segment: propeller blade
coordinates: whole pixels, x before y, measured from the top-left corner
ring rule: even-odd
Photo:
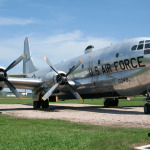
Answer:
[[[11,69],[23,60],[25,57],[26,56],[22,55],[13,62],[9,65],[5,71],[6,72]]]
[[[53,66],[49,59],[45,56],[44,59],[49,66]]]
[[[22,99],[22,94],[20,94],[12,84],[6,79],[5,78],[5,82],[9,88],[18,99]]]
[[[79,60],[69,71],[66,75],[66,77],[76,69],[82,62],[82,60]]]
[[[82,101],[82,99],[78,92],[68,83],[69,84],[67,84],[70,91],[75,97],[77,99],[80,101]]]
[[[54,67],[48,58],[45,56],[44,59],[49,66],[61,77],[61,76],[58,72]]]
[[[44,100],[44,101],[49,98],[52,94],[57,88],[61,83],[61,81],[57,83],[41,98]]]
[[[65,77],[62,77],[54,67],[48,58],[45,56],[44,59],[49,66],[61,77],[61,80],[50,89],[42,98],[44,101],[49,98],[52,94],[58,87],[62,82],[63,82],[68,85],[68,87],[70,91],[75,97],[77,99],[80,101],[83,99],[81,97],[76,90],[69,84],[67,80],[67,76],[75,70],[82,62],[82,60],[79,60],[69,71],[66,75]]]

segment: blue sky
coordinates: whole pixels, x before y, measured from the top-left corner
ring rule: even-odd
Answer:
[[[31,51],[34,61],[40,69],[47,66],[42,57],[47,56],[54,64],[64,60],[70,59],[76,56],[83,54],[84,50],[87,46],[91,44],[95,46],[95,49],[98,49],[120,41],[125,40],[129,38],[141,37],[146,37],[150,36],[150,29],[149,31],[150,23],[150,1],[148,0],[78,0],[17,0],[0,0],[0,65],[6,67],[15,59],[23,53],[23,44],[25,37],[29,37],[30,47]],[[8,73],[22,73],[22,64],[20,64],[13,69]]]

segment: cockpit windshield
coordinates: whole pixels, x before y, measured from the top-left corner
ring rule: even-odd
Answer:
[[[139,50],[144,50],[142,49],[146,50],[144,49],[150,49],[150,40],[147,40],[143,41],[139,41],[139,44],[137,45],[132,46],[131,49],[132,51]]]

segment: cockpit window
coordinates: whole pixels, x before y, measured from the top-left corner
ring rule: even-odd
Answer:
[[[150,40],[144,40],[146,41],[142,40],[144,41],[139,41],[139,44],[137,45],[132,46],[131,49],[132,51],[139,50],[143,50],[143,49],[147,51],[149,49],[150,51]]]
[[[130,49],[132,50],[136,50],[137,49],[137,45],[135,45]]]
[[[150,43],[150,40],[146,40],[145,43]]]
[[[140,46],[139,44],[137,50],[142,50],[144,46],[144,44],[140,44]]]
[[[145,45],[145,49],[150,48],[150,43],[146,44]]]
[[[144,44],[144,41],[140,41],[139,44]]]

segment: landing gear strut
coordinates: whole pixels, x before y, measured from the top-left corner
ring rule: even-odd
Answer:
[[[113,99],[115,98],[105,98],[104,101],[104,106],[107,107],[114,106],[118,106],[119,101],[118,98]]]

